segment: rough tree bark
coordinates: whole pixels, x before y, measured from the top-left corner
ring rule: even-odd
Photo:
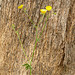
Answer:
[[[75,0],[2,0],[1,11],[0,36],[0,75],[28,75],[28,71],[26,71],[24,67],[21,65],[23,64],[27,61],[26,57],[25,57],[20,45],[19,41],[17,37],[17,36],[13,30],[12,31],[11,25],[14,24],[16,25],[16,30],[19,29],[20,37],[22,41],[24,47],[28,57],[30,58],[34,46],[35,38],[35,30],[33,27],[33,26],[28,18],[23,11],[24,9],[19,10],[17,7],[21,4],[24,4],[24,7],[26,7],[30,16],[31,16],[32,20],[37,24],[40,18],[40,8],[45,8],[46,5],[50,5],[53,7],[53,11],[57,12],[56,13],[56,15],[51,15],[51,16],[48,21],[42,36],[40,41],[37,45],[32,64],[33,69],[32,71],[32,75],[74,75],[75,73],[75,36]],[[38,33],[40,33],[45,20],[39,25],[38,29]]]

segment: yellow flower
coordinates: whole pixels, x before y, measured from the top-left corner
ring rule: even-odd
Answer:
[[[44,14],[48,11],[45,9],[40,9],[41,13]]]
[[[46,10],[50,11],[52,8],[51,6],[46,6]]]
[[[18,6],[18,10],[19,9],[23,8],[23,5],[19,5],[21,6]]]

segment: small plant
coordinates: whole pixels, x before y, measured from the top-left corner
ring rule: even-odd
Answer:
[[[45,23],[40,34],[39,33],[39,38],[37,38],[38,34],[37,35],[38,31],[37,30],[38,26],[37,27],[31,19],[31,16],[30,18],[26,11],[26,7],[24,10],[25,14],[29,17],[30,20],[33,25],[33,26],[36,30],[36,36],[35,43],[32,55],[31,60],[28,60],[29,61],[29,65],[28,63],[26,63],[23,65],[21,66],[25,66],[26,70],[30,69],[28,70],[30,70],[30,75],[32,74],[32,68],[31,64],[33,59],[34,54],[37,43],[39,41],[44,30],[47,22],[50,16],[48,15],[46,19]],[[42,22],[44,18],[44,16],[45,16],[47,12],[51,11],[52,7],[50,6],[46,6],[46,9],[40,9],[41,15],[42,13],[42,18],[39,22],[38,25]],[[12,29],[14,30],[18,37],[20,43],[25,56],[26,56],[27,59],[28,59],[28,58],[25,52],[25,49],[23,48],[23,44],[22,44],[18,30],[16,32],[15,27],[15,26],[16,25],[12,24]],[[18,9],[22,9],[24,5],[20,5],[18,8]],[[56,14],[55,12],[54,14]]]

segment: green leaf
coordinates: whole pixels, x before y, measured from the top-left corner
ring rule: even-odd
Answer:
[[[25,66],[26,70],[31,69],[32,69],[31,65],[30,65],[27,63],[21,66]]]
[[[29,64],[25,63],[27,64],[21,65],[23,66],[27,66]]]

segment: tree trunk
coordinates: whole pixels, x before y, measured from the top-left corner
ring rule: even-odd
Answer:
[[[32,19],[36,25],[37,25],[41,17],[39,9],[44,8],[46,7],[44,6],[51,5],[53,9],[52,10],[56,12],[56,15],[53,15],[53,13],[47,22],[47,24],[41,37],[41,39],[38,43],[36,47],[35,54],[34,52],[34,56],[31,66],[32,64],[33,69],[32,70],[32,75],[75,75],[75,38],[75,0],[2,0],[1,11],[0,36],[0,75],[29,75],[29,71],[27,71],[26,72],[25,67],[21,66],[26,62],[27,62],[27,58],[25,57],[21,47],[17,36],[11,26],[13,24],[15,24],[16,28],[16,30],[19,30],[20,37],[24,48],[26,53],[29,58],[30,59],[32,55],[33,50],[35,41],[35,28],[33,28],[33,24],[31,23],[29,19],[24,12],[24,8],[26,8],[29,15]],[[46,15],[43,21],[39,26],[38,24],[38,34],[41,32],[43,25],[45,22],[45,21],[47,14]],[[22,4],[24,5],[23,9],[19,10],[18,7],[18,6]]]

